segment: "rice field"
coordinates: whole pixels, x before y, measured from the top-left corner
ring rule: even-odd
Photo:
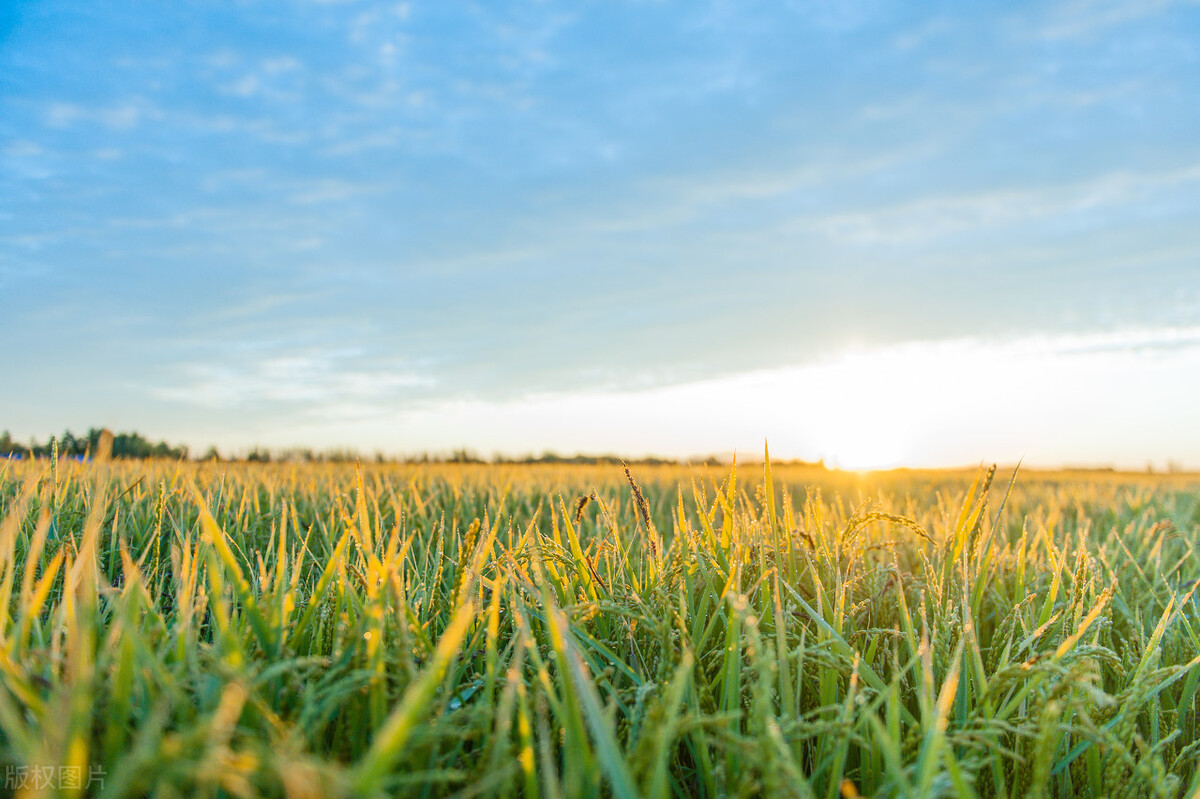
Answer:
[[[310,465],[44,461],[0,462],[0,764],[7,794],[24,796],[191,797],[525,796],[546,797],[1185,797],[1200,793],[1200,601],[1200,478],[1113,473],[901,472],[862,475],[759,462],[732,467],[475,465]]]

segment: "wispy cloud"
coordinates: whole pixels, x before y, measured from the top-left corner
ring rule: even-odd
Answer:
[[[54,128],[66,128],[81,123],[94,122],[114,131],[128,131],[137,127],[144,119],[161,119],[161,111],[143,98],[134,98],[112,106],[87,106],[82,104],[57,101],[50,102],[45,108],[44,119],[47,125]]]
[[[28,140],[16,140],[8,143],[4,148],[4,155],[15,158],[22,158],[40,155],[44,152],[43,148],[35,142]]]
[[[1183,349],[1200,349],[1200,326],[1165,326],[1161,327],[1144,327],[1075,334],[1039,335],[1015,340],[1004,345],[1012,351],[1028,354],[1064,355],[1078,355],[1116,353],[1149,355]]]
[[[384,185],[358,182],[340,179],[318,179],[295,183],[288,195],[289,202],[301,205],[310,205],[334,203],[343,203],[348,200],[388,190]]]
[[[308,85],[304,64],[297,58],[289,56],[277,56],[258,59],[251,63],[244,63],[242,59],[233,57],[227,65],[223,63],[216,87],[218,93],[242,99],[251,99],[269,103],[294,103],[306,99]]]
[[[1160,197],[1163,193],[1183,189],[1191,194],[1200,188],[1200,165],[1187,165],[1178,168],[1154,172],[1113,172],[1081,181],[926,197],[882,207],[800,217],[794,222],[797,226],[819,232],[833,240],[856,244],[890,244],[913,245],[935,241],[955,234],[1098,213],[1140,205]]]
[[[1184,8],[1197,5],[1196,0],[1068,0],[1051,6],[1040,26],[1035,29],[1038,36],[1049,40],[1066,39],[1094,35],[1101,31],[1159,15],[1174,8]]]
[[[301,410],[304,416],[317,417],[328,415],[355,403],[374,408],[415,389],[432,387],[436,382],[430,375],[404,368],[377,366],[368,369],[362,365],[362,352],[354,349],[334,349],[270,355],[259,359],[243,359],[241,363],[213,362],[192,363],[182,367],[183,377],[176,384],[151,387],[152,395],[160,399],[218,409],[262,409],[273,406],[283,406]]]

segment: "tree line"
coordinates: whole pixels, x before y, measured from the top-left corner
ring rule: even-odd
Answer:
[[[57,451],[58,457],[84,459],[98,452],[105,429],[92,427],[84,435],[75,435],[68,429],[60,436],[53,436],[43,444],[34,439],[27,444],[14,440],[7,429],[0,433],[0,457],[35,458],[51,457]],[[153,442],[137,432],[121,432],[112,435],[111,456],[115,458],[136,459],[160,458],[176,460],[186,458],[189,452],[187,445],[172,445],[164,441]]]
[[[592,455],[579,454],[567,456],[551,452],[513,457],[497,454],[488,459],[463,446],[446,453],[423,453],[391,457],[379,451],[372,456],[365,456],[353,449],[343,448],[316,451],[310,448],[268,449],[256,446],[241,455],[224,456],[215,446],[210,446],[197,459],[201,461],[312,463],[375,462],[379,463],[544,464],[641,465],[663,465],[681,463],[677,459],[656,457],[624,458],[614,454]],[[165,441],[154,442],[137,432],[110,433],[106,428],[92,428],[78,437],[69,430],[40,444],[35,438],[26,444],[14,439],[8,430],[0,431],[0,458],[50,458],[57,452],[58,457],[83,460],[97,455],[101,448],[101,440],[107,434],[111,439],[111,457],[121,459],[165,459],[180,460],[190,457],[187,445],[172,445]],[[685,463],[716,465],[726,462],[722,457],[688,458]],[[823,460],[809,465],[823,466]]]

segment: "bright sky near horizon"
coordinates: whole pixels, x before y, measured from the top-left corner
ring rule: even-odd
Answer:
[[[442,450],[687,455],[736,450],[829,460],[850,467],[979,463],[1200,465],[1200,4],[1137,0],[947,4],[903,2],[330,2],[50,2],[5,2],[0,13],[0,426],[23,438],[102,424],[203,447],[344,446],[395,453]]]

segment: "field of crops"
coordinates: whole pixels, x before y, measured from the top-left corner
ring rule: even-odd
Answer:
[[[0,762],[7,794],[134,796],[652,796],[1194,796],[1200,788],[1200,600],[1200,480],[1179,475],[904,473],[857,475],[799,466],[655,467],[572,466],[97,464],[45,461],[0,463]]]

